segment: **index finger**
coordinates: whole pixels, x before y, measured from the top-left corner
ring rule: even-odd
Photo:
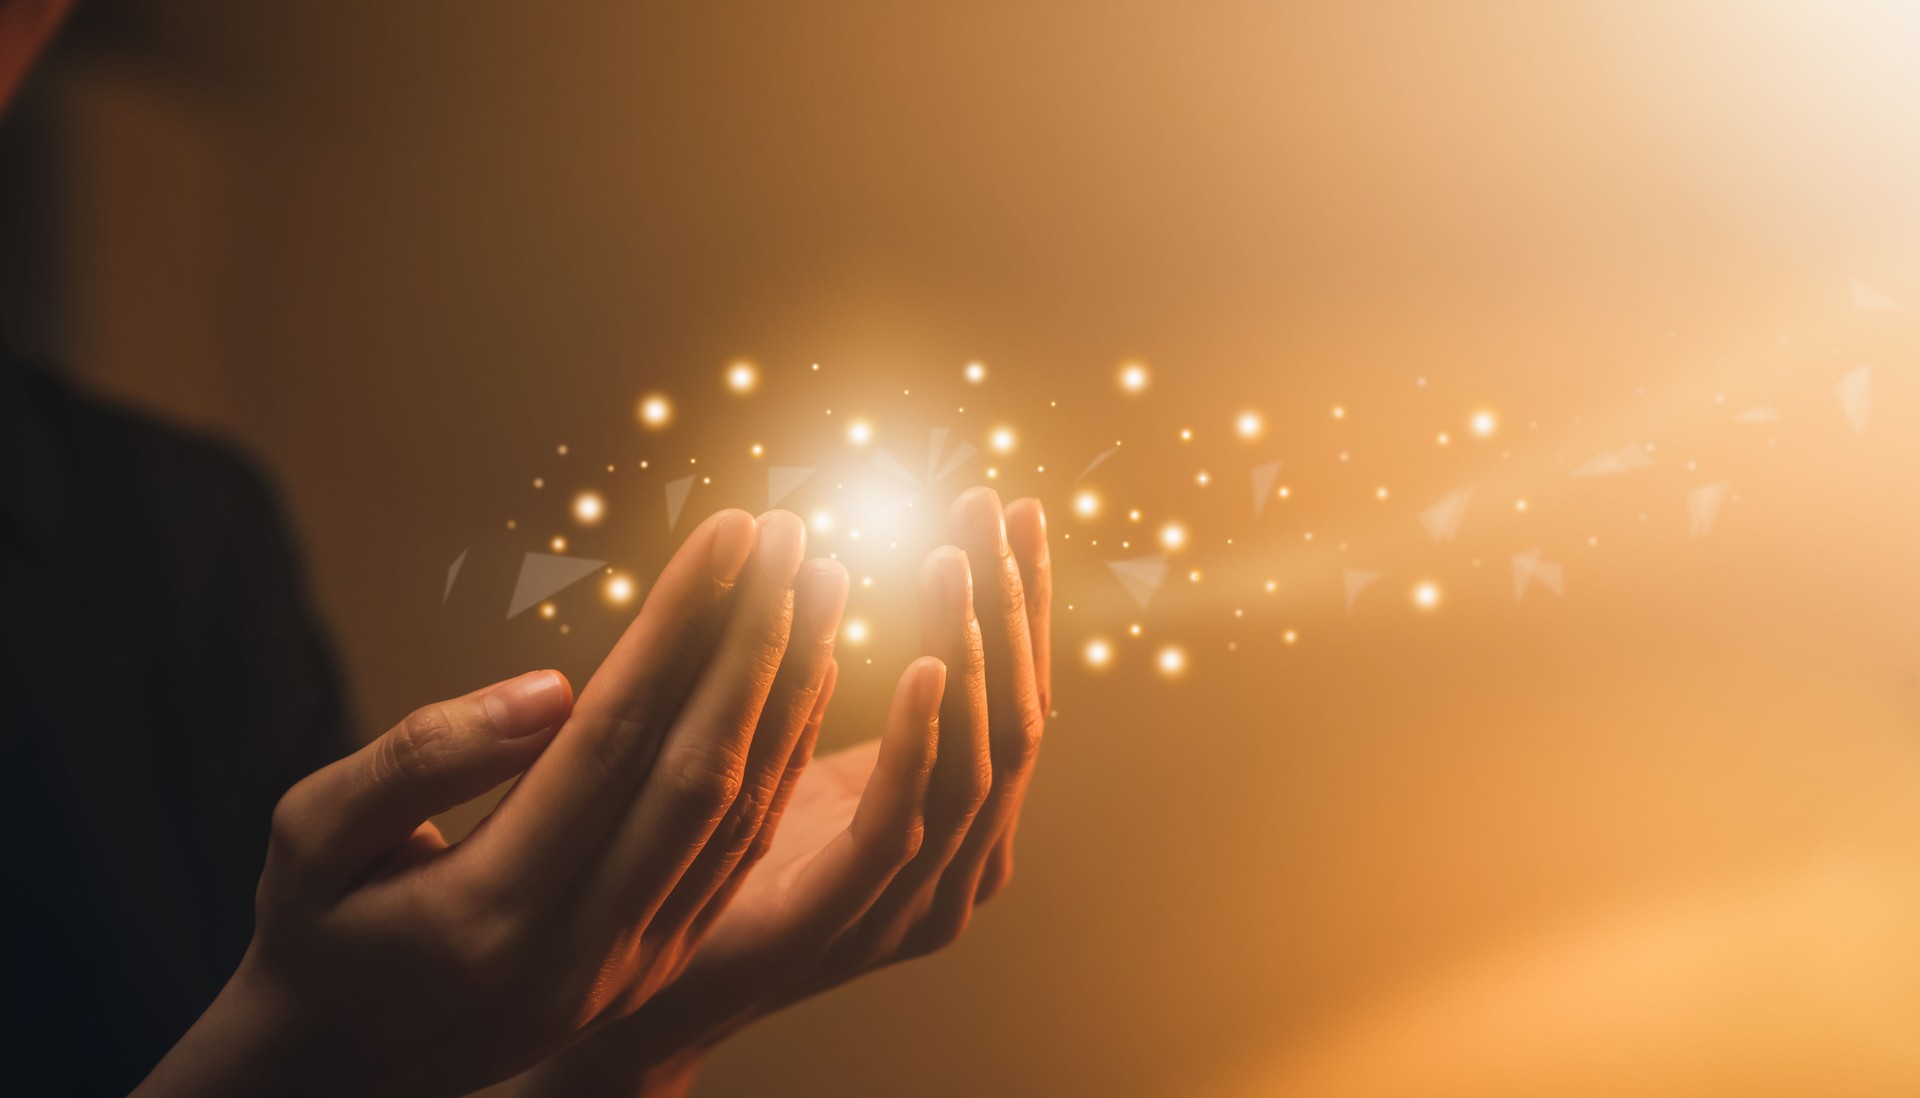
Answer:
[[[490,892],[508,892],[524,900],[550,894],[571,878],[627,811],[653,764],[662,740],[722,633],[736,582],[758,538],[755,520],[742,510],[718,512],[695,530],[671,559],[634,620],[582,692],[571,714],[543,755],[468,842]]]

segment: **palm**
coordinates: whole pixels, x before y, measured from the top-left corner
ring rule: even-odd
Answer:
[[[785,939],[793,921],[806,907],[811,876],[808,871],[836,838],[846,832],[875,767],[879,743],[876,738],[812,760],[799,778],[764,857],[749,872],[736,895],[716,919],[692,962],[695,967],[728,960],[739,952]]]

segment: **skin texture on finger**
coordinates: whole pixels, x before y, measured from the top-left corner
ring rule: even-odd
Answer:
[[[1044,716],[1051,713],[1051,565],[1044,512],[1038,500],[1023,498],[1006,507],[1007,536],[1019,569],[1024,595],[1039,708]],[[976,902],[983,902],[1002,889],[1012,876],[1013,848],[1020,821],[1020,804],[1015,804],[1007,816],[985,865],[976,893]],[[1024,783],[1019,797],[1023,804],[1026,787]]]
[[[752,782],[763,782],[769,796],[778,776],[745,774],[755,729],[785,654],[792,623],[795,579],[805,551],[805,525],[793,514],[774,510],[761,518],[759,544],[742,574],[724,634],[662,742],[657,762],[603,849],[576,898],[580,922],[589,933],[619,936],[634,927],[647,925],[671,892],[684,885],[703,897],[716,882],[690,879],[685,875],[737,797]]]
[[[480,893],[521,904],[555,901],[626,814],[653,765],[661,741],[721,635],[738,578],[755,546],[758,531],[752,517],[738,510],[721,512],[701,523],[671,559],[637,615],[588,684],[551,745],[523,779],[461,847],[472,864]]]
[[[744,768],[742,786],[727,813],[655,920],[666,928],[692,925],[700,913],[717,901],[727,882],[738,874],[786,779],[796,746],[815,713],[822,686],[832,662],[833,645],[850,586],[845,568],[835,560],[808,561],[794,581],[793,630],[753,735]]]
[[[934,943],[944,943],[965,926],[994,852],[1016,819],[1037,753],[1045,719],[1033,657],[1033,644],[1021,567],[1009,540],[1009,525],[992,490],[976,487],[955,501],[950,516],[950,535],[965,549],[973,569],[974,599],[985,652],[993,785],[969,832],[939,884],[933,907],[921,932]]]
[[[292,789],[276,811],[276,858],[292,857],[310,882],[343,892],[393,857],[429,817],[471,800],[526,769],[538,758],[572,708],[572,688],[558,671],[535,671],[417,711],[359,751],[322,769]]]

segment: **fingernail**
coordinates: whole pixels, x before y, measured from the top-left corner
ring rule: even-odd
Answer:
[[[716,577],[724,582],[731,582],[738,574],[754,546],[757,528],[753,519],[744,512],[736,510],[725,512],[717,518],[711,542],[711,566]]]
[[[822,640],[831,639],[837,632],[844,610],[849,584],[848,574],[844,568],[830,562],[817,565],[815,573],[807,580],[808,624]]]
[[[969,560],[965,552],[957,548],[950,547],[940,563],[940,583],[951,613],[965,620],[970,620],[974,617],[973,593]]]
[[[564,676],[555,671],[543,670],[528,673],[495,685],[482,696],[482,703],[495,730],[503,739],[515,739],[531,735],[563,721],[571,708],[571,691]]]
[[[969,491],[963,498],[960,506],[963,525],[971,537],[991,537],[990,530],[997,530],[998,546],[1004,549],[1008,543],[1003,511],[997,493],[990,489],[977,488]]]
[[[767,577],[777,585],[784,587],[792,582],[805,553],[805,527],[797,516],[785,511],[769,511],[758,519],[760,564]]]
[[[946,669],[943,662],[934,657],[923,657],[918,663],[915,680],[912,687],[913,702],[918,712],[928,720],[938,715],[944,691]]]

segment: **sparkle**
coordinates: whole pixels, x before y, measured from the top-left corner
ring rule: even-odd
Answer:
[[[1263,423],[1261,417],[1253,411],[1243,411],[1236,420],[1236,429],[1242,437],[1250,439],[1258,437],[1263,429]]]
[[[1111,663],[1113,654],[1110,644],[1104,640],[1097,639],[1087,642],[1084,651],[1084,657],[1088,666],[1097,669],[1105,668]]]
[[[568,541],[564,536],[556,535],[550,541],[550,547],[553,553],[565,553],[568,547]]]
[[[614,575],[605,582],[605,595],[608,601],[616,605],[622,605],[630,601],[634,593],[634,584],[631,578],[623,575]]]
[[[726,385],[735,392],[744,394],[753,391],[757,386],[759,378],[757,369],[749,362],[737,362],[729,367],[726,372]]]
[[[1082,491],[1076,494],[1073,503],[1074,512],[1083,517],[1093,517],[1099,512],[1099,500],[1097,495],[1091,491]]]
[[[1436,437],[1436,443],[1441,446],[1447,446],[1450,442],[1450,438],[1448,433],[1443,431],[1438,433]]]
[[[1183,428],[1180,432],[1180,437],[1182,441],[1191,441],[1193,437],[1193,431],[1189,428]]]
[[[1278,587],[1277,581],[1270,579],[1265,582],[1264,587],[1265,591],[1269,594],[1277,593]]]
[[[815,511],[811,517],[810,524],[815,532],[824,533],[831,531],[834,525],[834,520],[831,513],[825,510]]]
[[[559,456],[566,456],[569,452],[569,448],[566,444],[562,443],[557,445],[556,452]]]
[[[1131,393],[1138,393],[1143,391],[1147,388],[1149,381],[1148,373],[1145,367],[1139,364],[1128,364],[1121,369],[1119,375],[1119,385],[1125,391]]]
[[[1411,596],[1412,601],[1416,608],[1424,611],[1436,608],[1441,600],[1441,590],[1435,582],[1422,580],[1414,586]]]
[[[985,380],[986,372],[984,365],[978,362],[968,363],[964,370],[965,379],[970,383],[978,384]]]
[[[672,406],[664,395],[653,394],[643,398],[639,405],[638,414],[641,423],[650,428],[660,428],[668,424],[672,416]]]
[[[1528,509],[1528,501],[1523,498],[1515,500],[1514,507],[1517,512],[1526,512]]]
[[[1133,623],[1129,625],[1129,634],[1134,637],[1142,636],[1143,628],[1139,623]]]
[[[1283,485],[1278,490],[1277,494],[1279,498],[1284,499],[1290,498],[1290,487]]]
[[[541,603],[537,612],[542,619],[551,620],[557,616],[557,606],[550,601]]]
[[[1186,667],[1186,655],[1179,647],[1168,646],[1161,649],[1156,658],[1157,666],[1162,673],[1169,676],[1176,676],[1182,673]]]
[[[1140,510],[1136,509],[1130,510],[1128,515],[1129,521],[1135,522],[1139,522],[1142,516]]]
[[[1202,571],[1195,569],[1190,571],[1188,576],[1190,583],[1199,583],[1202,578]]]
[[[846,622],[842,630],[842,636],[848,643],[856,645],[865,643],[869,637],[869,628],[863,620],[853,619]]]
[[[990,445],[993,450],[1002,453],[1010,452],[1015,446],[1015,435],[1011,428],[1002,426],[993,430],[990,436]]]
[[[1169,523],[1160,530],[1160,540],[1163,547],[1172,550],[1182,548],[1187,540],[1187,531],[1177,523]]]
[[[872,426],[864,421],[856,421],[848,427],[848,438],[854,445],[865,446],[872,441]]]
[[[1210,476],[1204,469],[1196,474],[1195,480],[1198,485],[1203,487],[1208,485],[1210,481]]]
[[[1345,418],[1346,414],[1346,409],[1342,405],[1337,405],[1332,408],[1331,413],[1332,417],[1336,420],[1341,420]]]
[[[1492,410],[1482,409],[1473,413],[1469,421],[1469,425],[1473,433],[1479,437],[1490,437],[1497,428],[1497,420]]]
[[[754,443],[750,448],[751,455],[757,458],[764,455],[764,446],[759,443]]]
[[[1298,639],[1298,634],[1296,630],[1292,629],[1288,629],[1283,634],[1283,640],[1285,644],[1292,645],[1296,643]]]
[[[1379,500],[1386,500],[1389,496],[1389,489],[1383,485],[1375,488],[1375,498]]]
[[[601,496],[592,492],[582,492],[573,500],[573,512],[577,521],[587,525],[597,523],[604,515],[605,506]]]

